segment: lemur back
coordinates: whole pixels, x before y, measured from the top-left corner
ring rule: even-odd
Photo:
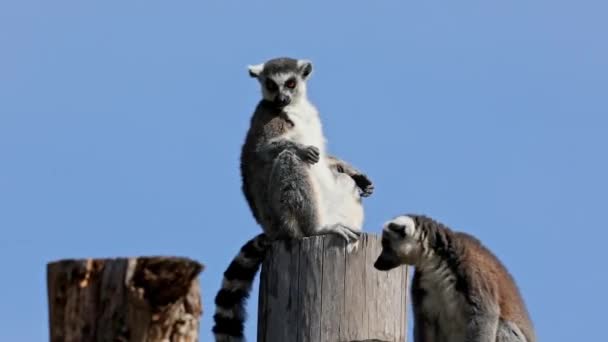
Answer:
[[[262,86],[263,98],[256,107],[241,155],[242,190],[256,220],[265,232],[248,242],[226,270],[221,290],[216,297],[215,331],[216,341],[243,341],[243,323],[245,319],[245,302],[266,249],[270,241],[281,238],[293,238],[331,233],[338,234],[349,242],[357,239],[363,225],[363,209],[360,196],[369,196],[373,190],[373,185],[366,176],[347,163],[326,154],[324,137],[318,112],[306,97],[306,81],[312,70],[312,65],[309,61],[286,58],[279,58],[249,68],[250,75],[258,79]]]
[[[383,231],[383,251],[374,266],[381,270],[387,270],[403,264],[416,266],[411,288],[414,317],[414,342],[432,341],[437,342],[532,342],[536,340],[532,324],[525,305],[514,280],[507,270],[495,255],[471,235],[453,231],[428,217],[417,215],[406,215],[395,218],[386,224]]]

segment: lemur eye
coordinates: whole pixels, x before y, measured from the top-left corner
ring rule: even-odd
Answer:
[[[286,81],[285,86],[290,89],[291,89],[295,88],[296,84],[296,81],[294,79],[290,79]]]
[[[278,88],[277,84],[273,81],[269,79],[266,79],[265,83],[266,89],[272,92],[276,91]]]

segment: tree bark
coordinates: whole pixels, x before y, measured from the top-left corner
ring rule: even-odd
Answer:
[[[408,268],[402,267],[386,272],[377,271],[372,265],[382,250],[379,236],[363,234],[356,249],[349,252],[343,239],[333,235],[318,236],[291,241],[280,241],[273,244],[262,266],[258,312],[258,342],[297,342],[406,341],[406,315]]]
[[[183,258],[171,257],[143,257],[136,258],[63,260],[47,264],[47,277],[50,331],[50,342],[121,341],[128,342],[193,342],[198,341],[199,316],[203,313],[197,276],[204,267],[196,261]]]

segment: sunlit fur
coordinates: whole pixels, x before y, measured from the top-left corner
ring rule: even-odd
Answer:
[[[415,266],[415,272],[411,287],[414,322],[414,342],[535,342],[534,330],[525,305],[514,280],[499,260],[475,238],[467,234],[453,231],[431,218],[419,215],[403,215],[389,221],[383,226],[382,239],[383,249],[374,266],[380,270],[386,270],[406,264]]]
[[[334,171],[330,166],[326,150],[326,141],[318,110],[308,99],[307,94],[306,81],[310,78],[312,71],[312,62],[303,59],[278,58],[265,63],[260,70],[260,64],[249,68],[250,74],[259,80],[264,100],[272,102],[279,93],[290,97],[291,103],[281,109],[292,124],[292,128],[274,137],[269,141],[292,141],[305,146],[313,146],[319,149],[320,157],[318,162],[310,166],[310,182],[315,199],[313,203],[317,206],[318,228],[327,227],[337,224],[341,224],[360,231],[363,225],[364,215],[360,200],[359,190],[352,178],[348,175]],[[278,90],[271,92],[266,88],[266,79],[272,79],[278,86]],[[289,89],[285,86],[285,82],[290,79],[296,79],[296,85],[293,89]]]
[[[255,219],[265,232],[248,242],[234,259],[224,274],[221,288],[216,297],[215,323],[213,330],[216,341],[235,342],[244,340],[243,332],[246,315],[245,302],[251,290],[251,285],[271,241],[334,233],[351,242],[357,239],[363,224],[362,196],[369,196],[374,188],[367,177],[348,163],[326,153],[324,137],[318,111],[306,97],[306,82],[312,71],[312,64],[308,61],[289,58],[276,58],[262,64],[249,66],[249,75],[259,81],[263,95],[254,112],[241,155],[241,173],[243,180],[243,192]],[[274,81],[271,91],[267,85],[268,79]],[[296,84],[285,84],[291,79]]]

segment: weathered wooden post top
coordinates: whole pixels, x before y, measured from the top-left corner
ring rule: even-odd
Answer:
[[[381,251],[380,236],[363,234],[356,249],[349,251],[344,240],[334,235],[317,236],[291,241],[281,241],[274,243],[262,266],[258,313],[258,342],[341,342],[364,341],[406,341],[406,314],[408,269],[404,266],[385,273],[377,270],[372,266]]]
[[[193,342],[198,341],[199,318],[202,313],[200,293],[197,277],[204,267],[197,262],[186,258],[166,257],[146,257],[138,258],[63,260],[47,264],[47,276],[50,334],[50,342],[114,341],[135,342]]]

